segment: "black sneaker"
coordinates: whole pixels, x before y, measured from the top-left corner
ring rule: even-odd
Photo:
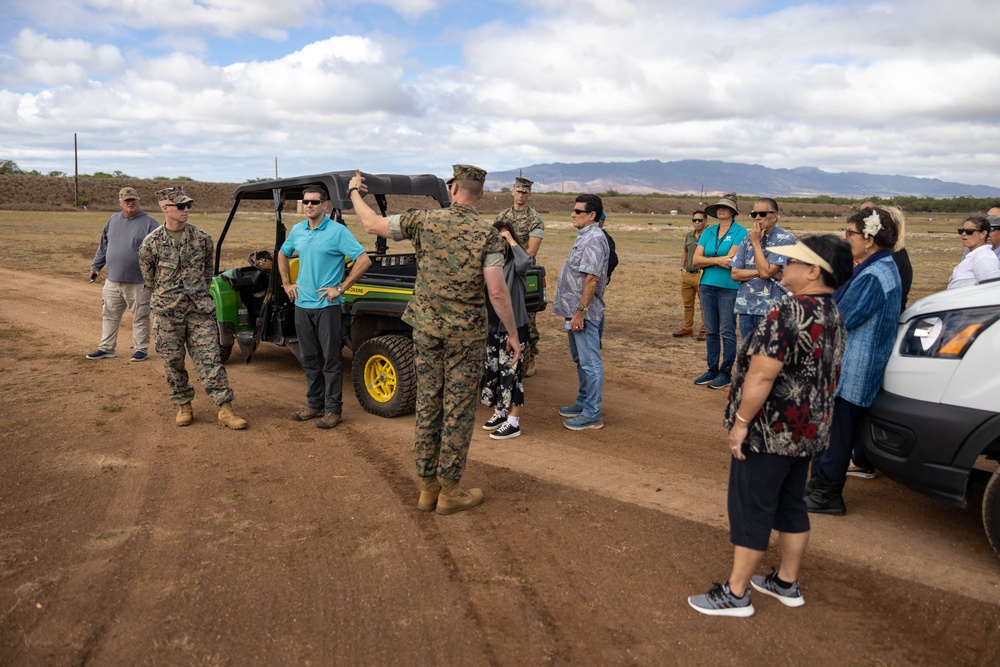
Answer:
[[[92,360],[109,359],[114,358],[117,356],[115,351],[107,351],[99,349],[93,352],[86,355],[86,359]]]
[[[751,597],[749,587],[742,598],[737,597],[730,591],[728,582],[721,584],[716,583],[712,589],[703,595],[692,596],[688,598],[689,605],[700,613],[713,616],[748,617],[753,615],[755,611],[751,601]]]
[[[520,434],[519,426],[515,426],[505,420],[496,430],[489,434],[492,439],[506,439],[518,437]]]
[[[148,356],[146,352],[140,350],[136,350],[132,355],[129,362],[142,362],[146,361]]]
[[[483,424],[483,429],[489,431],[494,431],[499,428],[502,424],[506,423],[506,415],[495,411],[493,415]]]
[[[790,586],[785,587],[778,582],[778,574],[776,569],[770,575],[764,576],[756,575],[751,577],[751,584],[754,589],[760,592],[773,597],[779,600],[783,604],[790,607],[799,607],[804,605],[804,599],[801,594],[799,582],[793,582]]]

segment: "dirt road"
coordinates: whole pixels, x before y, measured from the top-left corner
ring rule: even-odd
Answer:
[[[486,490],[484,506],[449,518],[418,512],[412,458],[412,416],[388,421],[361,412],[345,377],[345,422],[330,433],[286,418],[303,401],[304,379],[291,353],[265,345],[249,366],[234,361],[229,367],[239,410],[252,424],[244,433],[218,428],[210,403],[196,383],[195,425],[176,429],[158,355],[145,364],[128,364],[129,326],[126,321],[116,360],[85,361],[100,335],[99,286],[0,269],[0,605],[0,665],[646,664],[1000,665],[1000,564],[982,535],[977,506],[965,512],[907,491],[885,479],[847,483],[848,517],[817,517],[802,578],[806,606],[791,610],[761,595],[753,619],[713,619],[694,613],[684,599],[727,577],[730,562],[725,503],[728,458],[720,416],[725,396],[689,383],[700,369],[698,344],[655,330],[617,336],[611,319],[606,344],[605,430],[577,433],[563,429],[555,408],[572,400],[575,376],[555,320],[543,332],[540,372],[528,381],[522,438],[498,443],[477,428],[465,481]],[[778,562],[771,552],[761,572]]]

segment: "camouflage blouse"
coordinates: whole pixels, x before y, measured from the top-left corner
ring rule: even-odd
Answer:
[[[521,247],[526,250],[528,237],[544,238],[544,223],[539,215],[530,205],[523,211],[518,211],[511,207],[503,211],[496,216],[494,222],[504,220],[512,226],[516,233]]]
[[[493,227],[479,215],[473,207],[463,204],[453,204],[450,208],[434,210],[411,210],[389,219],[390,235],[393,240],[410,239],[416,252],[417,274],[413,297],[408,304],[403,320],[419,331],[440,338],[473,340],[486,337],[484,266],[503,266],[506,244]]]
[[[145,238],[139,250],[139,263],[145,284],[152,290],[151,301],[151,310],[159,315],[183,315],[192,309],[205,314],[215,313],[215,308],[209,290],[214,268],[214,242],[209,234],[192,225],[186,224],[180,243],[170,238],[165,226],[161,226]]]

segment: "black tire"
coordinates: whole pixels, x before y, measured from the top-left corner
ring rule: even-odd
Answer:
[[[1000,555],[1000,470],[994,472],[987,485],[984,493],[982,505],[982,516],[987,539],[999,557]]]
[[[233,344],[225,345],[220,344],[220,353],[221,361],[224,365],[228,361],[231,355],[233,348]]]
[[[369,340],[362,344],[354,355],[352,366],[353,385],[357,398],[363,409],[372,414],[383,417],[397,417],[414,411],[417,388],[413,346],[409,338],[398,335],[384,335]]]

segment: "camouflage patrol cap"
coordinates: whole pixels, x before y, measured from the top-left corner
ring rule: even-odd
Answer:
[[[174,204],[180,204],[195,201],[184,193],[183,186],[178,185],[163,189],[156,192],[159,201],[168,201]]]
[[[124,201],[132,199],[139,199],[139,196],[135,188],[129,187],[125,187],[120,189],[119,194],[119,200]]]
[[[457,164],[453,166],[453,177],[446,182],[449,185],[456,180],[465,180],[476,181],[481,183],[485,182],[487,171],[471,165],[465,165]]]
[[[515,177],[513,190],[519,192],[526,192],[530,194],[533,183],[533,181],[523,177]]]

